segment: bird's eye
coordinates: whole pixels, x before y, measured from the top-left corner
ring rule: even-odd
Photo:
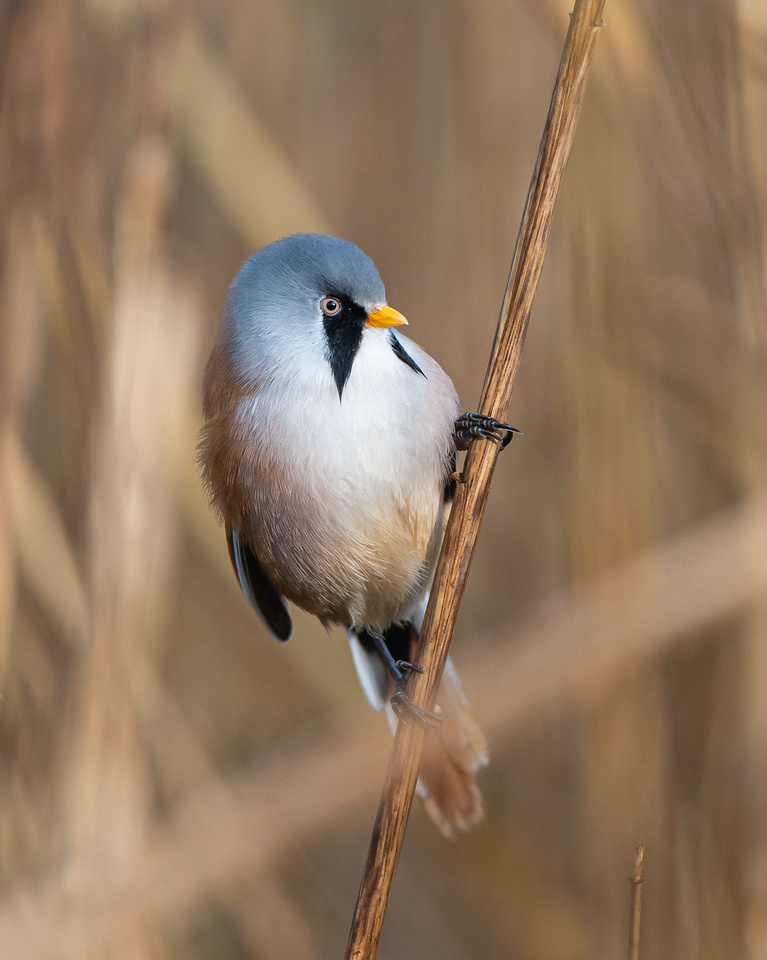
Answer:
[[[341,311],[342,306],[339,300],[333,297],[327,297],[322,300],[320,305],[323,312],[326,316],[331,317],[336,315]]]

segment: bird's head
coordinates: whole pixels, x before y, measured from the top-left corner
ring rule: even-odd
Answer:
[[[224,331],[229,364],[243,384],[261,382],[278,374],[281,369],[301,363],[308,370],[330,368],[340,397],[364,335],[379,329],[408,323],[402,315],[386,304],[385,288],[373,261],[352,243],[327,235],[299,234],[287,237],[259,250],[245,262],[230,287]]]

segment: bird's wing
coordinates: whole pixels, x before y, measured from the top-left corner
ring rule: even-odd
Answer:
[[[231,560],[244,595],[264,624],[277,639],[283,642],[288,640],[292,634],[293,626],[285,598],[280,595],[264,572],[255,554],[227,524],[226,529],[227,541]]]

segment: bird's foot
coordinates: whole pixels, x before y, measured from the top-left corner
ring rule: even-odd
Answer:
[[[422,669],[405,660],[394,660],[382,634],[375,631],[368,631],[383,662],[389,671],[394,681],[396,691],[390,702],[393,711],[399,720],[407,726],[409,720],[413,719],[427,726],[436,726],[442,722],[444,715],[438,706],[433,712],[416,705],[406,694],[407,678],[410,672],[424,673]]]
[[[404,676],[410,672],[424,673],[423,669],[403,660],[396,660],[396,666],[401,672],[401,679],[395,683],[396,693],[390,702],[394,713],[404,725],[408,726],[408,719],[414,719],[424,725],[429,726],[438,726],[444,719],[444,714],[437,705],[433,712],[418,706],[405,693],[407,682]]]
[[[395,694],[390,701],[393,712],[406,727],[413,720],[427,727],[438,727],[444,720],[444,712],[436,705],[433,712],[417,705],[408,697],[403,688],[398,688]]]
[[[420,674],[424,673],[423,669],[414,665],[407,661],[403,660],[396,660],[395,664],[401,673],[412,672],[416,672]]]
[[[454,436],[456,447],[460,450],[466,450],[473,439],[488,439],[498,443],[501,449],[505,449],[515,434],[522,433],[519,429],[490,417],[474,412],[468,412],[459,417],[454,423]]]

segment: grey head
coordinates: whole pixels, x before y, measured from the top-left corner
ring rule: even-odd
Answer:
[[[319,363],[330,364],[340,397],[360,343],[369,313],[385,304],[385,289],[373,261],[352,243],[332,236],[315,234],[297,234],[282,239],[254,253],[241,268],[231,285],[228,298],[226,324],[227,354],[242,381],[263,382],[288,365],[304,364],[306,370]]]

